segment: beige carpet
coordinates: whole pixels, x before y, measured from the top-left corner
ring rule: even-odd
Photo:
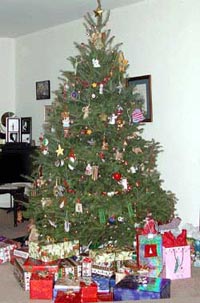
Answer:
[[[153,300],[141,300],[138,302],[145,303],[143,302],[154,303],[200,303],[200,268],[196,268],[192,267],[192,277],[188,279],[176,280],[171,282],[171,299]],[[43,302],[49,303],[53,301],[49,300],[29,300],[29,294],[26,290],[25,292],[18,283],[13,274],[13,267],[10,263],[5,263],[0,265],[0,275],[1,279],[0,284],[0,303],[14,303],[12,302],[21,303],[45,303]],[[5,236],[9,238],[15,238],[27,235],[27,229],[28,221],[18,224],[18,226],[14,228],[13,219],[13,212],[7,213],[6,210],[0,210],[0,234]]]

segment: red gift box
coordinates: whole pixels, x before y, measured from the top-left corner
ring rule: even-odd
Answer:
[[[87,302],[97,302],[97,284],[95,282],[87,283],[83,281],[81,281],[80,283],[81,291],[80,289],[81,301],[82,303]]]
[[[97,298],[98,296],[98,302],[106,302],[113,301],[113,293],[111,292],[107,293],[98,293],[98,294]]]
[[[41,272],[35,273],[37,272],[33,273],[32,273],[30,281],[30,299],[52,299],[53,295],[53,276],[51,273]]]
[[[57,295],[55,299],[54,303],[78,303],[82,302],[80,300],[80,295],[79,293],[75,293],[71,291],[58,291]]]
[[[43,262],[43,261],[31,258],[29,258],[25,260],[24,265],[25,270],[33,273],[36,272],[43,271],[55,274],[56,273],[58,272],[59,268],[59,260],[48,262]]]

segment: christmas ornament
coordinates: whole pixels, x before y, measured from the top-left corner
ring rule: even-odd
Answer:
[[[123,127],[125,123],[122,118],[118,116],[116,120],[117,128],[118,130],[122,128]]]
[[[98,68],[101,67],[99,63],[99,60],[97,59],[92,59],[92,63],[94,68]]]
[[[96,95],[94,93],[91,95],[92,99],[95,99],[96,97]]]
[[[120,216],[117,218],[118,222],[123,223],[124,222],[124,218]]]
[[[90,135],[92,134],[92,130],[87,128],[86,126],[85,130],[85,134]]]
[[[115,216],[111,216],[110,218],[109,216],[108,222],[112,225],[113,223],[114,225],[116,221]]]
[[[136,148],[132,148],[132,150],[135,154],[139,154],[142,153],[142,149],[139,147],[134,147]]]
[[[99,167],[97,165],[93,165],[92,168],[92,180],[96,181],[98,178],[98,171]]]
[[[123,73],[124,73],[128,64],[128,62],[124,57],[124,55],[122,51],[120,51],[118,57],[119,67],[119,71]]]
[[[99,94],[103,94],[103,86],[104,88],[103,84],[100,84],[99,89]]]
[[[121,173],[117,172],[116,172],[112,174],[112,178],[117,181],[120,181],[122,177]]]
[[[106,223],[106,219],[104,209],[99,209],[99,216],[100,222],[101,224],[105,224]]]
[[[89,109],[90,105],[88,105],[82,108],[83,115],[83,119],[84,119],[88,118],[90,110],[90,107]]]
[[[104,122],[108,121],[107,120],[107,115],[105,113],[101,113],[99,116],[101,121]]]
[[[121,105],[117,105],[116,114],[118,116],[122,115],[123,111],[123,109]]]
[[[61,115],[62,122],[64,131],[64,136],[65,138],[68,137],[69,134],[70,120],[69,112],[65,111],[66,112],[62,112]]]
[[[73,99],[77,99],[78,97],[78,93],[75,91],[74,90],[71,94],[71,98]]]
[[[79,213],[82,213],[83,211],[82,202],[81,204],[80,200],[79,198],[75,204],[75,211]]]
[[[68,157],[69,160],[68,167],[70,170],[74,170],[75,166],[74,168],[74,162],[75,164],[76,157],[73,150],[71,148],[71,150]]]
[[[108,118],[109,122],[107,122],[111,125],[115,125],[116,119],[117,119],[117,115],[114,114],[114,113]]]
[[[137,123],[142,121],[144,120],[144,116],[141,110],[140,109],[136,109],[132,112],[131,116],[132,120],[133,123]]]
[[[115,153],[115,160],[120,161],[123,159],[123,152],[119,152],[118,148]]]
[[[93,82],[92,85],[93,88],[96,88],[97,87],[97,83],[95,82]]]
[[[85,174],[89,176],[92,175],[92,166],[88,163],[85,170]]]
[[[64,228],[65,232],[69,232],[70,231],[70,227],[71,223],[69,221],[65,220],[64,223]]]
[[[95,16],[95,17],[99,17],[102,16],[103,11],[101,7],[100,0],[98,0],[98,6],[96,10],[94,10]]]
[[[51,226],[55,228],[57,227],[57,224],[53,221],[49,219],[48,221]]]
[[[137,170],[136,169],[134,166],[131,166],[129,170],[129,172],[133,173],[132,174],[136,173]]]
[[[97,48],[95,49],[102,49],[104,46],[105,37],[105,33],[97,32],[95,32],[91,34],[91,36],[90,40],[92,44]]]
[[[62,208],[60,209],[64,208],[65,204],[66,206],[67,201],[66,197],[62,197],[59,202],[60,204],[59,203],[59,208]]]
[[[50,206],[52,204],[52,200],[49,198],[44,198],[44,196],[41,200],[41,203],[43,208],[46,207]]]
[[[108,144],[105,138],[105,135],[103,138],[102,145],[101,149],[104,150],[108,150],[109,148]]]
[[[59,143],[58,147],[57,151],[56,149],[57,157],[61,155],[63,155],[64,151],[63,147],[62,149],[61,146]]]
[[[124,191],[126,191],[128,188],[128,183],[126,178],[122,178],[119,183],[121,185],[122,185]]]

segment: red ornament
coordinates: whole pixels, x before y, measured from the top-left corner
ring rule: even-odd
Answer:
[[[117,181],[120,181],[122,177],[121,173],[117,172],[116,172],[112,174],[112,178]]]

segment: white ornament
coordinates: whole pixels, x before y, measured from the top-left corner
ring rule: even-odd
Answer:
[[[109,120],[109,124],[114,125],[117,118],[117,115],[113,114],[108,118]]]
[[[74,170],[74,165],[73,165],[75,161],[75,158],[73,157],[69,157],[69,162],[68,167],[70,170]]]
[[[85,170],[85,174],[89,176],[92,175],[92,166],[89,164],[88,163]]]
[[[100,67],[99,60],[97,59],[92,59],[93,66],[96,68],[99,68]]]
[[[119,184],[122,185],[123,189],[126,190],[128,189],[128,183],[126,178],[122,178],[122,180],[120,180]]]
[[[70,228],[70,222],[69,221],[65,221],[64,224],[64,230],[67,232],[69,232]]]
[[[99,89],[99,94],[103,94],[103,84],[100,84]]]

